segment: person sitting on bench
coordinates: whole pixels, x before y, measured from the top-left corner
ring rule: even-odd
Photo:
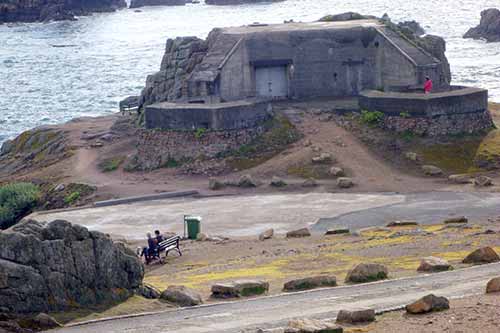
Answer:
[[[156,239],[152,237],[151,233],[147,233],[147,235],[148,247],[144,247],[141,254],[141,258],[143,255],[145,258],[146,264],[149,264],[157,255],[157,247],[158,243]]]
[[[165,240],[164,236],[161,234],[159,230],[155,230],[154,233],[155,233],[155,237],[157,244],[159,244],[163,241]]]

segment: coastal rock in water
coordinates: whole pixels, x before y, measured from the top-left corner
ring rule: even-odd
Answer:
[[[247,4],[263,2],[275,2],[286,1],[284,0],[206,0],[205,3],[209,5],[232,5]]]
[[[417,36],[421,36],[425,34],[426,33],[423,27],[417,22],[413,20],[411,21],[406,21],[398,23],[398,27],[402,29],[406,29],[412,33]]]
[[[121,243],[116,243],[103,233],[88,230],[84,227],[61,220],[44,223],[29,220],[20,223],[0,233],[0,304],[10,312],[19,313],[66,311],[73,309],[124,300],[133,294],[135,290],[141,286],[144,273],[143,264],[134,252]]]
[[[430,294],[418,300],[413,303],[406,306],[406,311],[411,314],[419,314],[437,311],[440,311],[449,309],[449,301],[444,297],[438,297],[432,294]]]
[[[484,264],[498,262],[500,261],[500,258],[498,254],[490,247],[486,247],[475,250],[471,253],[465,258],[464,257],[463,263],[468,264]]]
[[[190,306],[194,306],[202,304],[202,299],[200,294],[194,290],[188,288],[184,286],[169,286],[161,295],[161,299],[165,300],[171,303],[184,307]]]
[[[422,259],[420,265],[417,270],[417,271],[422,272],[437,272],[450,270],[453,267],[445,260],[440,258],[434,257],[430,256],[432,257],[427,257]]]
[[[476,27],[469,30],[464,36],[464,38],[484,39],[488,42],[500,42],[500,10],[495,8],[491,8],[485,10],[481,12],[481,17],[480,24]]]
[[[361,283],[369,282],[386,279],[388,276],[388,269],[384,265],[372,263],[362,263],[355,266],[352,270],[347,273],[346,282]]]
[[[29,22],[59,20],[75,20],[75,16],[87,15],[93,12],[111,12],[124,7],[128,4],[123,0],[102,0],[98,1],[88,0],[75,1],[55,0],[48,1],[42,0],[27,1],[15,0],[5,1],[0,2],[0,23],[15,22]]]
[[[186,0],[131,0],[131,2],[129,8],[134,9],[132,8],[137,8],[145,6],[182,6],[186,5]]]

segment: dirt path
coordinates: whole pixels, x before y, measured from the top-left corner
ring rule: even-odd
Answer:
[[[333,288],[232,302],[171,311],[128,318],[97,322],[58,330],[58,332],[143,332],[141,333],[164,331],[180,333],[217,332],[238,332],[242,329],[253,329],[265,327],[277,327],[286,325],[288,320],[299,317],[308,317],[334,319],[340,309],[363,307],[369,307],[380,311],[399,308],[431,292],[437,295],[449,297],[459,297],[482,294],[488,280],[498,275],[500,264],[496,263],[464,269],[409,278],[366,284]]]

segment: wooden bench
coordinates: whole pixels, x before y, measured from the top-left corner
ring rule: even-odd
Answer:
[[[169,255],[167,254],[172,250],[174,250],[178,252],[181,257],[182,253],[180,249],[180,243],[181,237],[179,236],[173,236],[159,243],[157,248],[159,257],[161,257],[161,253],[165,251],[165,257]]]

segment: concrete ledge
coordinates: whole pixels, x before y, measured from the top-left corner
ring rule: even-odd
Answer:
[[[186,130],[191,131],[201,128],[213,130],[235,130],[255,127],[262,123],[271,117],[270,113],[272,106],[268,100],[256,100],[244,100],[222,103],[197,104],[173,103],[159,103],[147,106],[145,110],[145,123],[147,129]]]
[[[157,200],[172,198],[180,197],[191,196],[199,194],[199,192],[195,190],[186,190],[188,191],[169,192],[140,196],[131,197],[115,199],[108,200],[95,202],[93,205],[95,207],[101,207],[125,204],[137,202]]]
[[[360,94],[359,103],[361,110],[378,111],[391,116],[398,116],[402,113],[407,113],[411,116],[426,116],[431,117],[451,115],[477,113],[481,113],[488,109],[488,91],[484,89],[469,87],[452,87],[453,89],[449,91],[428,94],[418,93],[408,93],[373,91],[364,91]]]

